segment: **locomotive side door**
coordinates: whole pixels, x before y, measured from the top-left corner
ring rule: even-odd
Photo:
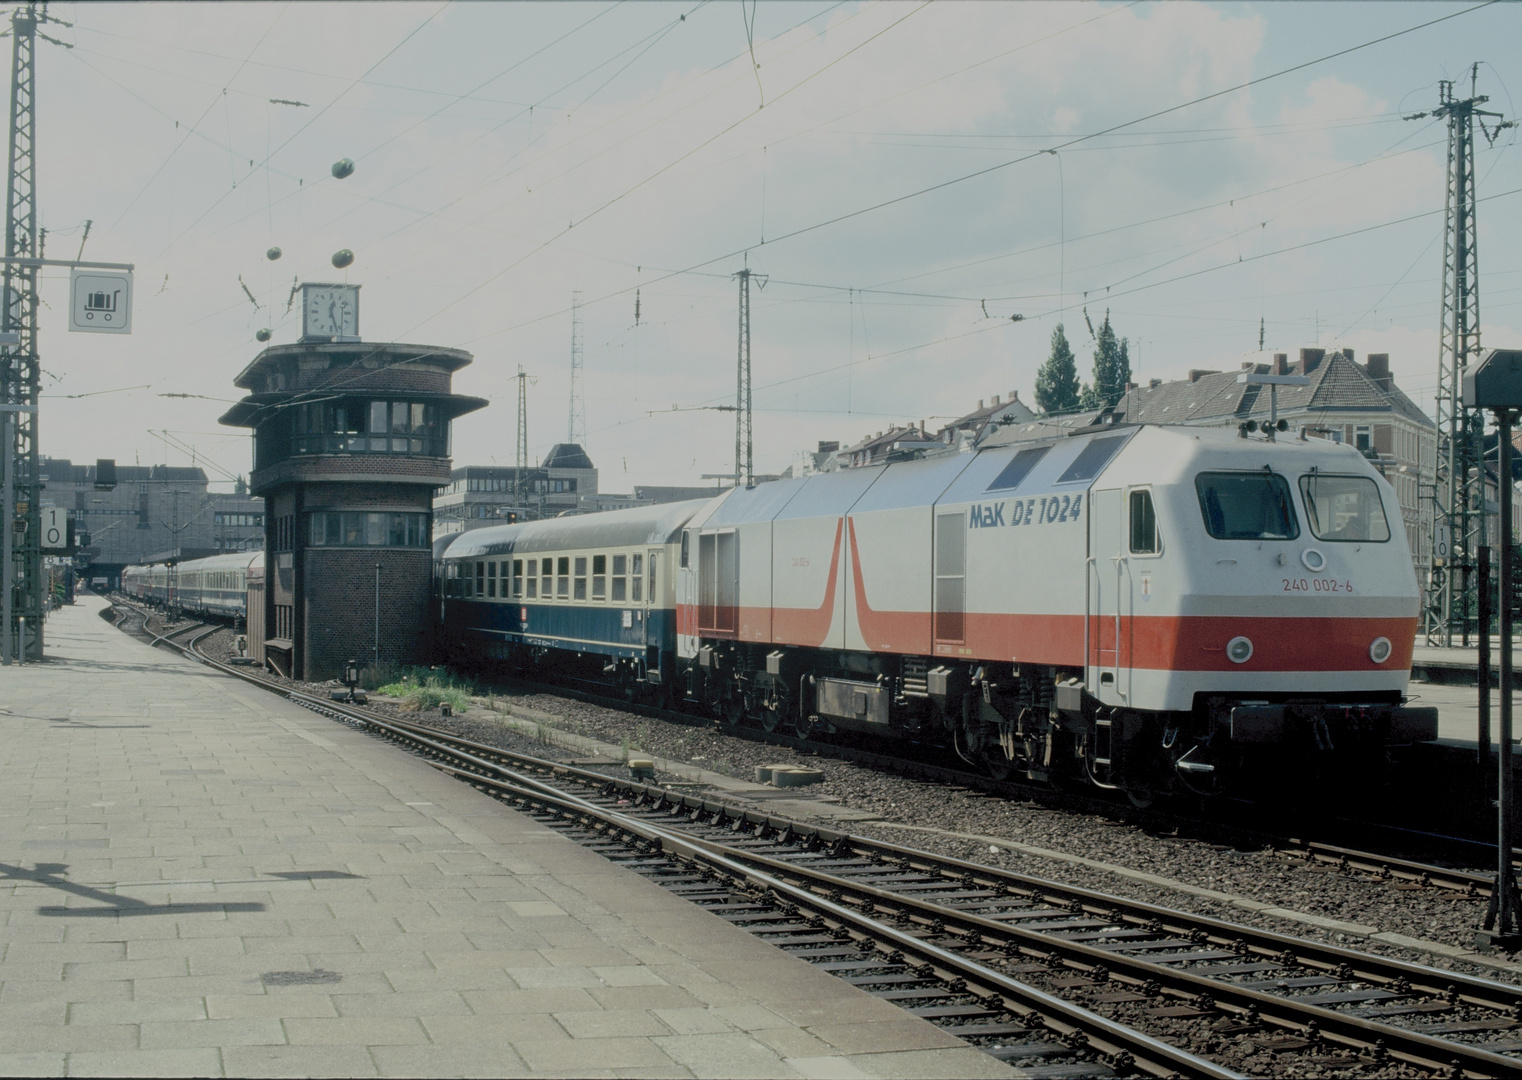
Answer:
[[[1085,633],[1086,653],[1085,683],[1090,693],[1108,705],[1123,704],[1130,687],[1122,685],[1122,643],[1124,639],[1123,614],[1129,608],[1127,570],[1125,553],[1122,492],[1117,489],[1091,490],[1089,495],[1088,592]]]

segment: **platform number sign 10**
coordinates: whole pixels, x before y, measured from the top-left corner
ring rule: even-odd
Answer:
[[[130,334],[132,305],[132,271],[113,271],[81,269],[71,269],[71,289],[69,331],[76,332]]]

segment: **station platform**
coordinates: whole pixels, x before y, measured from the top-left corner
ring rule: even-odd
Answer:
[[[192,1076],[1001,1077],[1020,1073],[900,1009],[813,969],[390,746],[178,656],[123,635],[98,615],[105,601],[88,595],[48,619],[48,661],[0,670],[0,1075]]]

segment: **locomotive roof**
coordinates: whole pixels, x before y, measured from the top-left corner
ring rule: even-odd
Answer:
[[[1139,427],[1132,425],[1104,425],[1073,434],[1047,433],[1046,439],[1029,439],[963,453],[850,469],[761,485],[749,490],[737,490],[694,515],[693,524],[707,530],[758,522],[868,512],[1038,494],[1088,490]]]
[[[509,553],[560,550],[571,548],[608,548],[670,543],[676,540],[687,521],[710,500],[687,501],[477,529],[459,534],[440,554],[447,559],[487,557]]]

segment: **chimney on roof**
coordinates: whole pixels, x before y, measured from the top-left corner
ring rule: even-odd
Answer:
[[[991,399],[992,405],[996,407],[1001,404],[1000,394],[994,394]]]
[[[1392,389],[1393,381],[1390,371],[1388,353],[1369,353],[1367,357],[1366,371],[1369,376],[1381,389],[1388,390]]]
[[[1161,378],[1151,378],[1149,381],[1149,389],[1161,386],[1163,381]]]
[[[1341,351],[1343,357],[1350,362],[1354,360],[1354,353],[1352,348],[1345,348]]]
[[[1008,395],[1008,400],[1013,403],[1018,401],[1018,390],[1011,390]]]
[[[1288,374],[1287,353],[1275,353],[1273,359],[1272,374],[1282,376]]]
[[[1211,369],[1190,369],[1189,374],[1189,383],[1196,383],[1201,377],[1220,373],[1219,371]]]
[[[1326,355],[1326,350],[1317,348],[1301,348],[1300,353],[1300,360],[1299,364],[1300,374],[1308,375],[1318,368]]]
[[[985,405],[984,399],[979,399],[977,407],[980,411],[984,409]]]
[[[1126,385],[1127,392],[1128,391],[1134,390],[1138,389],[1138,384],[1133,381],[1128,381]]]
[[[924,434],[926,426],[926,422],[923,418],[919,422],[919,430],[922,435]]]

